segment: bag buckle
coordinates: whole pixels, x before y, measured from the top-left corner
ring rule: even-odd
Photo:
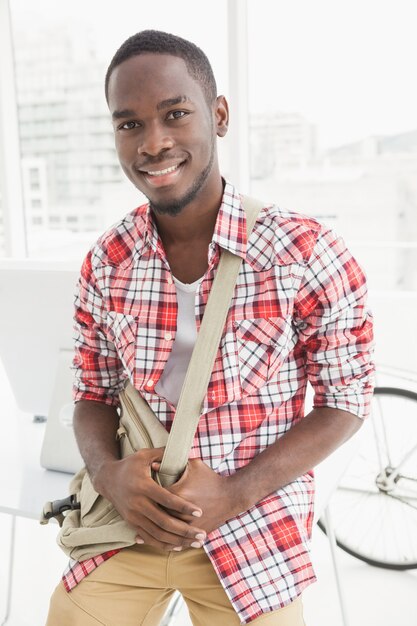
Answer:
[[[77,497],[74,493],[66,498],[45,503],[41,517],[40,522],[42,524],[48,524],[49,519],[56,518],[61,528],[65,517],[63,513],[69,510],[76,510],[80,509],[81,505],[77,500]]]

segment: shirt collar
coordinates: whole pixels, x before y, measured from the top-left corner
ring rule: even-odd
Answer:
[[[145,244],[148,244],[154,251],[158,251],[161,255],[161,256],[165,256],[163,251],[163,247],[158,233],[155,221],[153,218],[149,202],[146,207],[145,220],[145,229],[144,238]]]
[[[225,181],[225,185],[221,203],[216,220],[212,241],[214,243],[236,255],[245,258],[247,247],[246,215],[242,205],[241,198],[236,189],[231,183]],[[162,247],[156,226],[149,204],[146,206],[144,239],[155,251],[161,249]]]
[[[212,242],[218,244],[219,246],[244,259],[246,255],[247,243],[246,215],[242,205],[241,197],[234,186],[226,181],[223,194],[222,200],[217,217]]]

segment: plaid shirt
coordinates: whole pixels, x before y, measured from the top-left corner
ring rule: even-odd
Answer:
[[[222,247],[244,258],[209,384],[191,454],[221,474],[228,475],[243,467],[303,417],[307,379],[313,385],[315,407],[334,407],[365,417],[369,410],[373,369],[370,357],[373,324],[365,306],[366,288],[364,275],[340,238],[311,218],[265,205],[247,242],[246,220],[239,196],[231,184],[226,184],[209,251],[209,266],[195,297],[195,321],[199,329]],[[167,361],[176,332],[177,307],[175,286],[148,204],[130,213],[97,242],[83,264],[76,302],[75,400],[87,399],[117,405],[119,392],[127,375],[169,431],[176,408],[154,391]],[[308,551],[313,517],[313,472],[308,472],[209,534],[204,547],[241,621],[245,623],[288,604],[315,578]],[[68,591],[114,552],[71,565],[63,577]]]

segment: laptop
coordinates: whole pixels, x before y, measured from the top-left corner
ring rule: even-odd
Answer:
[[[72,394],[73,374],[71,368],[73,354],[72,350],[61,350],[59,354],[55,382],[47,418],[45,431],[40,460],[41,464],[45,469],[71,473],[76,473],[84,464],[77,445],[73,429],[73,420],[74,404],[72,400]]]

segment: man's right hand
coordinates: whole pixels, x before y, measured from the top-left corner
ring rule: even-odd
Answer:
[[[193,524],[202,514],[201,509],[181,497],[175,495],[155,482],[152,477],[151,468],[152,463],[161,463],[164,448],[157,449],[143,449],[121,460],[112,459],[104,462],[95,477],[94,484],[96,490],[109,500],[127,523],[138,531],[138,543],[144,543],[167,551],[193,547],[201,547],[206,537],[206,532]],[[169,514],[166,508],[181,515],[181,520]]]

